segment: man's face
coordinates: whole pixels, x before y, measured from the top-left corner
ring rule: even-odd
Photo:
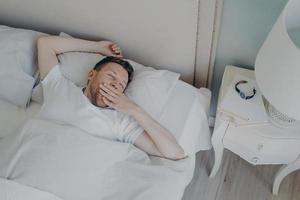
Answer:
[[[86,89],[88,89],[89,90],[91,103],[99,107],[107,107],[107,106],[103,101],[103,96],[99,93],[100,88],[100,84],[105,84],[105,83],[112,86],[119,91],[123,93],[127,85],[128,81],[128,74],[126,70],[120,65],[116,63],[108,63],[99,70],[100,71],[93,70],[89,72],[88,79],[89,81]]]

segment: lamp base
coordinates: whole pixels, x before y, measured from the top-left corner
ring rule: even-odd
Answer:
[[[300,128],[300,121],[294,120],[296,119],[291,118],[284,114],[280,112],[272,105],[267,101],[266,100],[266,105],[270,121],[275,125],[281,128]]]

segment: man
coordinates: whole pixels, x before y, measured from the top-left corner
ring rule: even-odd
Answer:
[[[127,116],[135,119],[138,125],[142,127],[142,132],[131,142],[136,146],[149,154],[170,159],[176,160],[184,158],[184,152],[171,133],[157,122],[140,107],[129,99],[124,93],[126,87],[130,80],[133,70],[130,64],[122,59],[122,53],[120,47],[115,43],[108,41],[90,41],[73,38],[67,38],[55,36],[39,37],[38,44],[38,62],[41,80],[47,79],[47,75],[53,67],[58,65],[59,63],[57,55],[62,53],[75,51],[80,52],[85,52],[98,53],[111,57],[108,57],[96,64],[93,70],[89,71],[87,84],[82,93],[87,97],[92,104],[100,108],[110,107],[121,113],[125,113]]]

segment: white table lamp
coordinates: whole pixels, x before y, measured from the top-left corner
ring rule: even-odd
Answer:
[[[299,124],[300,118],[300,0],[289,0],[278,19],[258,53],[255,64],[255,75],[258,86],[266,100],[269,102],[268,110],[271,117],[271,121],[278,125],[286,127],[290,125]]]

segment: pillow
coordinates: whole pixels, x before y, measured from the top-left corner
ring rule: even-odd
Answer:
[[[156,119],[158,119],[167,103],[170,95],[173,90],[180,75],[176,73],[166,70],[157,70],[153,68],[144,66],[131,60],[126,60],[133,66],[134,70],[134,75],[133,79],[129,84],[126,90],[125,89],[125,94],[136,103],[139,105],[153,117]]]
[[[26,107],[27,104],[30,98],[32,89],[35,81],[33,77],[36,70],[36,39],[44,33],[29,30],[13,28],[5,26],[0,25],[0,61],[0,98],[8,101],[22,107]]]
[[[105,56],[98,54],[91,53],[71,52],[67,52],[69,53],[65,53],[58,55],[58,60],[59,58],[62,73],[66,78],[70,80],[78,86],[80,87],[84,87],[86,86],[88,73],[94,67],[96,63],[103,59]]]
[[[3,68],[0,65],[0,99],[7,101],[21,107],[25,108],[30,98],[32,89],[35,81],[34,78],[21,71],[16,71]],[[0,61],[2,57],[3,56],[0,56]]]
[[[140,106],[146,111],[153,117],[157,119],[160,115],[163,109],[167,102],[167,100],[177,81],[180,75],[177,73],[166,70],[157,70],[151,67],[147,67],[131,60],[125,59],[133,66],[134,70],[134,75],[132,80],[129,84],[124,93],[132,100]],[[87,81],[87,75],[90,70],[93,69],[94,65],[104,57],[103,55],[91,53],[73,52],[68,52],[59,55],[60,64],[61,70],[64,76],[70,80],[78,86],[82,87],[86,85]],[[34,100],[39,101],[38,99],[42,94],[38,90],[42,91],[39,85],[33,92],[35,97]],[[67,35],[61,32],[61,36],[67,37]]]
[[[168,102],[163,111],[163,112],[158,121],[165,127],[174,135],[178,142],[184,150],[187,155],[195,155],[197,151],[203,150],[207,150],[211,148],[211,136],[209,127],[208,122],[208,117],[209,109],[210,105],[211,93],[208,89],[204,88],[197,89],[191,85],[180,80],[178,80],[175,87],[169,97]]]

